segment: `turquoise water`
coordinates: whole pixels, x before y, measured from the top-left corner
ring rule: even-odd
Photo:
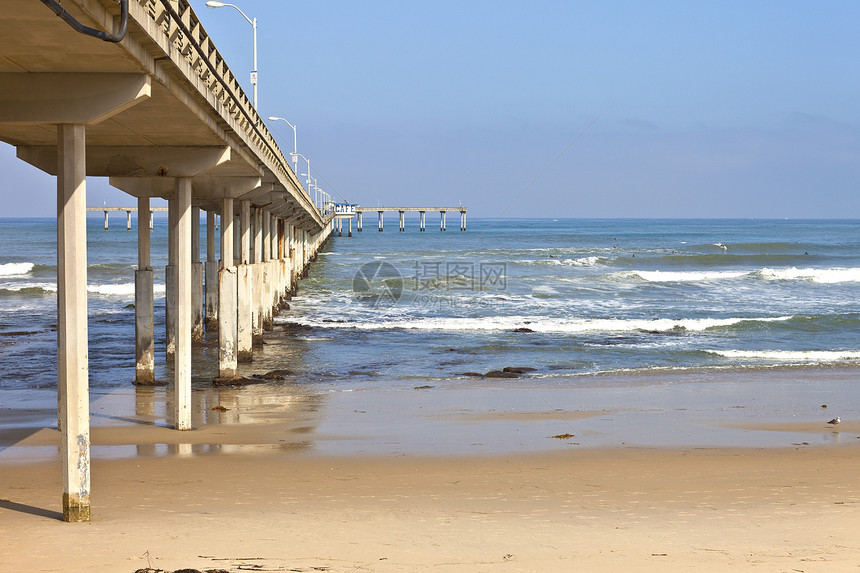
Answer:
[[[290,368],[299,382],[377,386],[421,379],[467,380],[466,374],[513,366],[535,368],[529,376],[551,384],[554,377],[607,372],[638,372],[658,369],[757,368],[792,365],[858,365],[860,357],[860,221],[704,220],[469,220],[468,232],[458,232],[455,219],[444,234],[429,220],[427,232],[418,232],[417,215],[400,234],[392,218],[383,234],[365,224],[364,233],[332,238],[320,255],[287,312],[277,319],[277,329],[249,369]],[[55,221],[48,219],[0,219],[0,388],[53,387],[56,383],[56,272]],[[133,280],[137,259],[135,231],[128,232],[119,216],[105,232],[101,214],[88,219],[88,262],[90,365],[93,386],[127,386],[134,377]],[[156,333],[163,337],[163,268],[166,263],[166,219],[157,217],[152,239],[152,264],[156,271]],[[195,384],[205,384],[217,369],[217,350],[210,344],[195,352]],[[158,376],[169,375],[160,354]]]

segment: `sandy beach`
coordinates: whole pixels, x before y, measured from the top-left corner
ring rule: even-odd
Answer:
[[[860,481],[860,428],[851,396],[825,393],[856,377],[856,369],[809,369],[757,375],[781,379],[783,392],[752,405],[740,391],[720,402],[677,410],[674,405],[630,407],[615,395],[611,411],[592,401],[597,394],[612,396],[613,381],[592,379],[590,391],[578,380],[538,395],[524,382],[512,387],[481,386],[319,393],[300,388],[197,389],[195,430],[180,433],[169,428],[169,395],[164,389],[106,393],[93,399],[92,523],[68,524],[60,521],[60,472],[56,451],[57,431],[50,426],[50,391],[16,402],[5,395],[0,457],[0,571],[101,571],[131,573],[140,569],[248,571],[726,571],[855,571],[860,563]],[[738,374],[708,375],[709,384],[691,375],[670,377],[674,395],[684,396],[687,384],[718,394],[738,382]],[[641,426],[642,443],[628,442],[649,415],[677,428],[674,440]],[[802,411],[803,394],[789,390],[793,381],[823,381]],[[774,405],[793,398],[799,405],[789,416]],[[836,427],[823,420],[839,406],[843,421]],[[654,379],[648,390],[660,396]],[[659,434],[662,446],[648,443]]]

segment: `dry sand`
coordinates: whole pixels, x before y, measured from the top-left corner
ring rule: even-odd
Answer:
[[[182,568],[275,571],[541,571],[857,571],[860,561],[860,448],[852,446],[772,449],[720,449],[670,450],[636,449],[578,450],[512,456],[439,458],[410,456],[361,458],[294,455],[277,448],[266,453],[147,456],[93,461],[93,521],[88,524],[63,524],[57,511],[61,488],[57,462],[3,463],[0,509],[0,571],[98,571],[130,573],[149,566],[170,571]]]
[[[93,401],[92,523],[71,525],[60,521],[61,481],[50,393],[6,394],[0,424],[0,572],[87,571],[129,573],[149,567],[164,570],[387,572],[724,571],[838,572],[860,570],[860,443],[853,371],[772,374],[755,384],[768,392],[746,396],[736,374],[721,382],[676,379],[664,390],[655,385],[642,390],[606,387],[584,393],[581,379],[570,387],[547,390],[494,388],[340,392],[327,395],[297,387],[195,390],[195,431],[180,433],[166,427],[171,409],[167,390],[103,393]],[[844,420],[837,428],[824,422],[838,412]],[[807,378],[824,382],[813,391]]]

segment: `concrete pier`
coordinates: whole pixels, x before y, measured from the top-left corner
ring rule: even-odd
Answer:
[[[363,225],[362,220],[364,212],[376,211],[378,215],[378,228],[379,232],[383,232],[383,223],[384,213],[389,212],[397,212],[399,216],[399,232],[405,232],[405,215],[409,212],[418,212],[419,216],[419,231],[423,233],[426,229],[426,212],[438,212],[440,215],[440,231],[444,232],[447,228],[446,212],[458,212],[460,215],[460,231],[466,231],[466,218],[467,208],[461,206],[455,207],[358,207],[352,205],[354,213],[357,218],[357,228],[360,233]],[[336,210],[339,205],[335,205]]]
[[[109,230],[109,221],[108,217],[109,213],[122,211],[126,213],[126,229],[130,231],[132,229],[131,216],[131,212],[139,212],[139,207],[86,207],[87,212],[104,212],[104,230]],[[154,212],[161,211],[165,212],[169,209],[165,207],[158,207],[154,208],[150,207],[149,212],[147,216],[150,229],[153,229],[154,224],[153,217]],[[138,217],[143,217],[143,215],[138,214]]]
[[[57,332],[58,354],[58,423],[61,434],[60,448],[63,480],[63,520],[70,522],[90,521],[90,463],[87,320],[86,207],[86,149],[85,145],[86,129],[84,125],[57,125],[58,166],[57,179],[57,205],[58,325]]]
[[[205,326],[206,330],[211,331],[217,330],[218,324],[218,273],[219,269],[218,262],[216,258],[216,213],[211,210],[207,212],[207,255],[204,272],[205,278]]]
[[[154,382],[153,289],[149,229],[153,228],[152,198],[168,200],[168,264],[165,270],[165,354],[173,363],[173,386],[170,402],[176,430],[191,429],[191,339],[200,336],[203,315],[219,328],[219,374],[234,378],[240,350],[251,351],[250,336],[252,304],[264,304],[264,316],[296,287],[296,281],[332,229],[331,216],[320,211],[298,179],[277,142],[187,1],[130,2],[63,0],[63,9],[84,26],[73,26],[40,3],[29,0],[4,0],[5,33],[0,34],[0,61],[13,63],[0,70],[0,141],[15,147],[18,158],[57,178],[57,419],[61,436],[62,504],[65,521],[90,520],[89,391],[86,267],[86,211],[105,211],[105,230],[111,211],[124,211],[129,231],[132,211],[138,211],[138,262],[135,271],[135,384]],[[255,296],[248,278],[251,269],[248,215],[251,208],[265,211],[262,227],[269,223],[269,249],[255,246],[263,273],[263,288]],[[110,178],[110,184],[137,199],[137,207],[86,207],[86,176]],[[116,31],[121,10],[129,21],[118,42],[102,42],[89,32]],[[207,255],[205,265],[200,261],[199,211],[207,210]],[[212,212],[221,212],[221,268],[217,270]],[[285,230],[277,262],[273,226]],[[237,202],[241,205],[242,225],[234,224]]]
[[[148,223],[150,219],[149,206],[150,201],[148,196],[138,197],[138,268],[135,273],[135,353],[136,361],[135,384],[145,385],[154,383],[155,379],[154,372],[155,365],[154,342],[154,296],[153,273],[150,263],[150,229]]]
[[[200,207],[191,207],[191,328],[191,338],[194,343],[203,341],[204,325],[204,304],[203,291],[204,285],[203,264],[200,260]]]
[[[237,316],[238,294],[237,268],[233,265],[234,259],[233,251],[235,230],[234,232],[233,198],[223,198],[222,203],[221,230],[221,266],[218,277],[218,327],[219,349],[219,378],[234,378],[237,374],[237,355],[238,333]]]
[[[240,233],[241,263],[237,268],[237,358],[239,362],[249,362],[252,358],[253,332],[253,269],[251,265],[251,243],[252,239],[251,222],[251,201],[241,201]]]
[[[251,263],[252,281],[252,294],[251,298],[252,314],[251,318],[252,328],[252,344],[263,344],[263,310],[265,283],[263,260],[263,247],[264,243],[263,236],[263,209],[254,209],[253,222],[253,254]]]
[[[175,349],[174,372],[174,423],[176,430],[191,430],[191,351],[192,329],[192,278],[191,231],[192,227],[191,214],[191,179],[183,177],[177,180],[173,234],[176,256],[175,269],[176,307],[174,315]]]
[[[165,354],[167,362],[172,362],[175,357],[175,350],[176,338],[175,334],[176,290],[175,276],[176,258],[176,242],[175,238],[176,226],[176,197],[168,199],[168,264],[165,268]]]

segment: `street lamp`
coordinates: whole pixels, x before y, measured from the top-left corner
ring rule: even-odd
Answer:
[[[302,174],[300,175],[307,176],[306,183],[308,186],[308,191],[310,191],[310,186],[311,182],[310,175],[311,170],[310,169],[310,162],[304,155],[296,153],[296,157],[300,157],[303,159],[307,162],[307,172],[306,174]]]
[[[272,121],[280,120],[288,124],[292,129],[294,133],[294,150],[291,155],[293,160],[294,166],[294,173],[297,173],[297,164],[298,158],[297,147],[297,143],[296,126],[292,124],[287,120],[285,118],[273,116],[269,116],[268,119]]]
[[[205,5],[210,8],[231,7],[237,10],[253,28],[253,68],[250,76],[253,89],[253,94],[254,108],[257,109],[257,28],[257,18],[251,19],[236,5],[215,0],[208,0]]]

